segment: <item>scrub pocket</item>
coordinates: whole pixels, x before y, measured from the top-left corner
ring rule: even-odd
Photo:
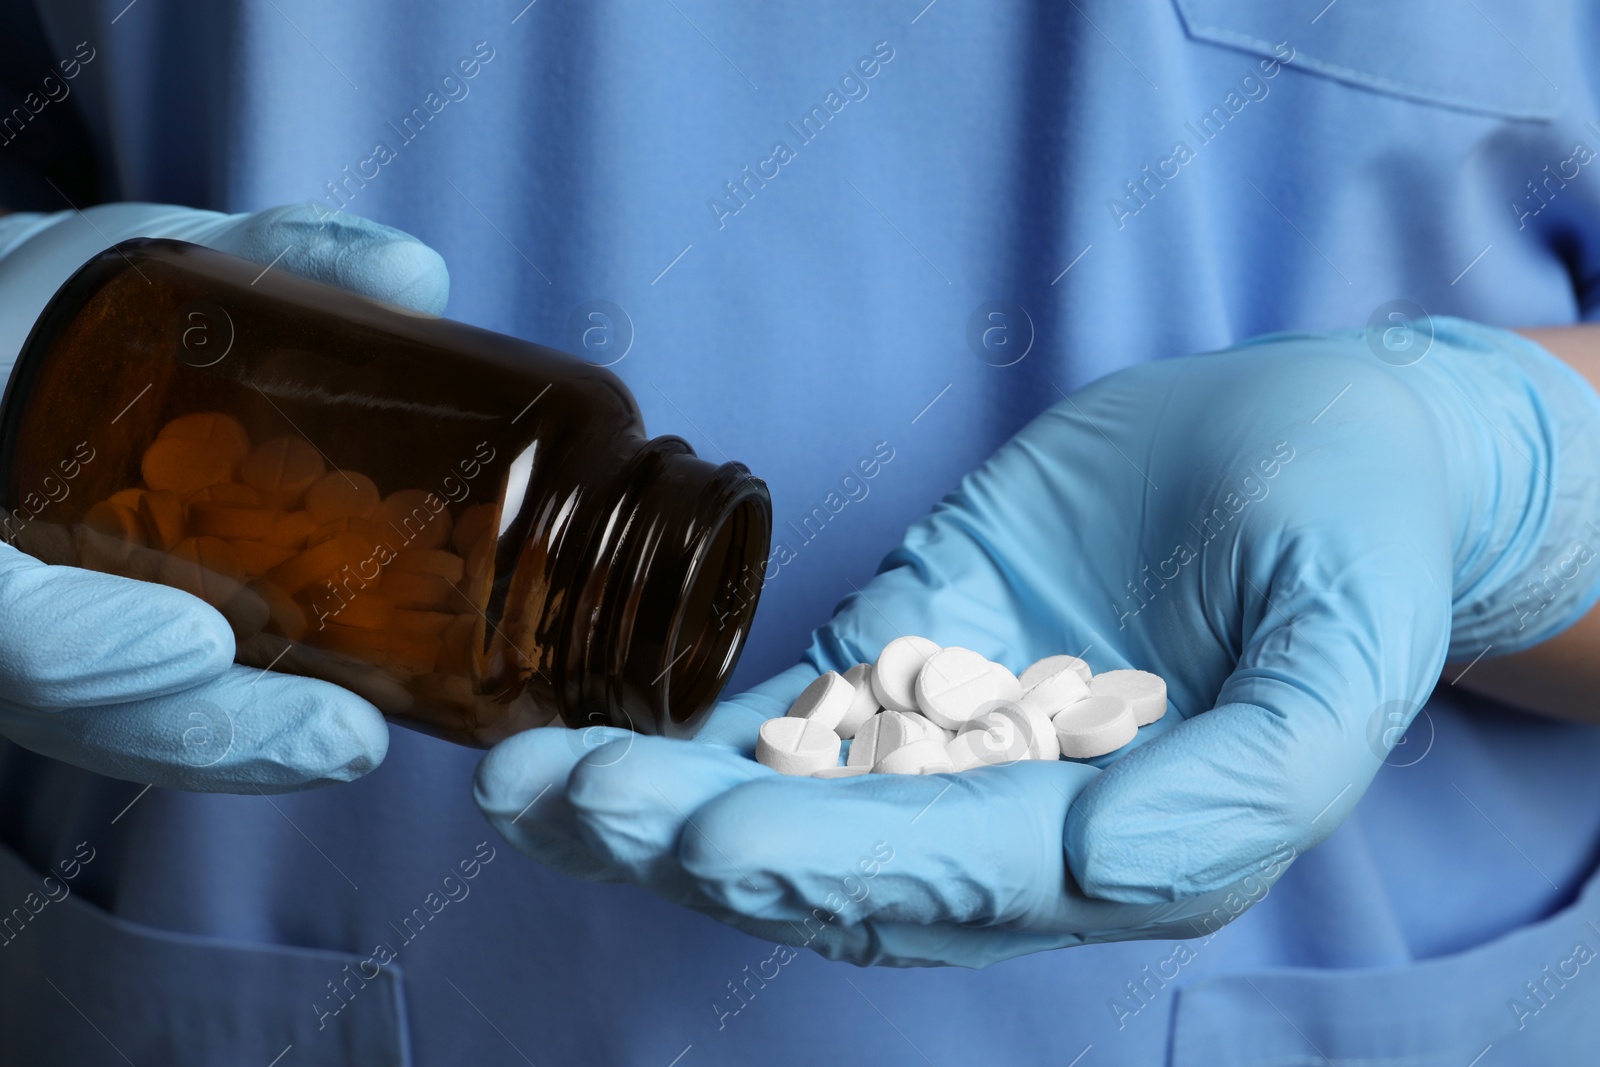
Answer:
[[[43,876],[11,851],[0,848],[0,922],[10,919],[0,936],[0,1063],[63,1064],[86,1067],[158,1064],[164,1067],[215,1067],[220,1064],[293,1067],[358,1064],[368,1067],[409,1066],[402,978],[394,967],[386,967],[320,1029],[314,1005],[329,995],[327,983],[342,981],[366,957],[335,952],[230,942],[169,932],[126,921],[71,895],[43,904]]]
[[[1378,93],[1457,110],[1508,119],[1548,122],[1560,107],[1559,78],[1567,73],[1552,57],[1566,54],[1558,19],[1565,6],[1524,0],[1478,0],[1444,3],[1405,0],[1348,0],[1289,2],[1282,0],[1174,0],[1190,37],[1269,58],[1281,58],[1274,48],[1285,42],[1294,49],[1290,67]]]
[[[1342,971],[1285,970],[1204,980],[1182,990],[1176,999],[1171,1067],[1487,1067],[1595,1063],[1600,1042],[1600,877],[1590,879],[1576,903],[1556,915],[1459,954],[1396,968]]]

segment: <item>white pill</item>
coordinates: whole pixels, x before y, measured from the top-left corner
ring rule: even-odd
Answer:
[[[858,664],[845,672],[842,678],[853,686],[854,694],[852,700],[842,719],[834,728],[842,738],[853,738],[862,725],[880,710],[878,700],[871,684],[872,665],[868,664]]]
[[[1025,746],[1025,755],[1019,758],[1051,760],[1059,758],[1060,752],[1053,725],[1047,716],[1016,701],[1003,701],[994,703],[991,709],[1017,718],[1019,734]]]
[[[1057,732],[1050,717],[1023,705],[1023,712],[1029,717],[1030,727],[1030,757],[1039,760],[1057,760],[1062,754]]]
[[[883,712],[868,719],[857,731],[846,760],[846,765],[850,767],[861,767],[869,770],[877,762],[880,735],[883,728],[892,716],[900,713]]]
[[[1094,676],[1089,685],[1092,695],[1121,697],[1131,703],[1136,724],[1143,727],[1159,720],[1167,711],[1167,689],[1165,681],[1158,675],[1141,670],[1124,669],[1110,671]]]
[[[944,744],[934,738],[924,738],[899,747],[880,758],[872,770],[876,773],[899,774],[926,774],[947,772],[953,770],[953,765]]]
[[[1014,702],[992,702],[963,727],[962,731],[947,746],[955,763],[965,763],[970,757],[985,765],[1001,765],[1032,758],[1035,750],[1034,734],[1039,731],[1037,721]]]
[[[929,658],[917,677],[915,691],[917,705],[925,716],[943,728],[957,729],[973,717],[982,705],[1002,697],[1003,678],[994,664],[977,652],[959,647],[945,647]]]
[[[760,728],[756,750],[756,761],[783,774],[806,776],[837,765],[842,741],[833,730],[812,719],[793,717],[780,717],[767,720]]]
[[[1070,758],[1088,758],[1103,755],[1122,747],[1136,736],[1137,726],[1131,704],[1120,696],[1096,695],[1072,705],[1055,716],[1053,722],[1061,753]]]
[[[1009,701],[1019,701],[1025,690],[1018,677],[1002,664],[995,662],[990,662],[990,670],[996,682],[998,693],[997,699]]]
[[[812,773],[811,777],[823,779],[849,778],[864,775],[871,773],[871,768],[859,766],[839,766],[826,768]]]
[[[801,692],[787,712],[788,717],[806,719],[820,724],[830,730],[835,730],[851,707],[855,694],[854,687],[842,676],[832,670],[820,675]]]
[[[905,636],[889,642],[882,651],[871,672],[871,684],[880,703],[886,709],[901,712],[914,712],[918,710],[915,694],[915,687],[918,676],[926,662],[941,649],[936,643],[918,636]]]
[[[883,721],[877,733],[874,766],[894,750],[923,740],[937,740],[942,744],[948,739],[948,735],[926,718],[918,714],[885,711],[874,719]]]
[[[998,731],[980,730],[966,730],[946,745],[946,750],[955,771],[962,771],[981,766],[1010,764],[1020,758],[1026,758],[1026,743],[1013,741],[1018,736],[1014,730],[1007,730],[1003,736]],[[1011,754],[1009,748],[1018,747],[1024,754],[1020,757]]]
[[[933,739],[946,743],[954,737],[957,731],[943,728],[925,716],[915,713],[894,713],[902,716],[907,722],[908,736],[912,739]]]
[[[1024,692],[1019,702],[1025,707],[1038,712],[1050,718],[1072,704],[1091,696],[1090,687],[1075,670],[1069,667],[1065,667],[1042,678]]]
[[[982,746],[983,734],[977,732],[960,734],[945,747],[952,764],[952,770],[959,772],[986,765],[986,754]]]
[[[1029,666],[1022,674],[1020,680],[1024,690],[1030,688],[1046,677],[1062,669],[1070,668],[1080,675],[1081,679],[1086,682],[1090,681],[1092,674],[1088,664],[1078,657],[1067,655],[1057,655],[1044,658]]]

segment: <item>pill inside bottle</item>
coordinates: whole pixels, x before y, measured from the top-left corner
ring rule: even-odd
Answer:
[[[180,241],[128,241],[91,259],[51,300],[23,347],[0,408],[0,538],[48,563],[81,567],[180,588],[217,609],[233,630],[238,664],[325,679],[360,694],[397,722],[464,744],[486,746],[527,727],[609,725],[677,737],[694,733],[732,673],[757,607],[771,534],[768,490],[742,464],[704,461],[680,437],[647,437],[636,401],[614,373],[537,344],[401,309]]]

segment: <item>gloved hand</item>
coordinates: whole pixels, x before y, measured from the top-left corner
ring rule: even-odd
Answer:
[[[1526,649],[1580,618],[1600,593],[1594,572],[1543,589],[1533,612],[1523,585],[1565,556],[1600,497],[1600,401],[1577,375],[1528,340],[1458,320],[1432,319],[1432,349],[1407,365],[1362,333],[1270,336],[1220,353],[1148,364],[1106,377],[1042,414],[910,531],[875,578],[816,633],[802,664],[721,707],[694,742],[537,729],[502,742],[479,766],[476,796],[492,823],[520,849],[579,878],[631,881],[754,933],[865,963],[980,965],[1031,951],[1095,940],[1205,933],[1259,899],[1293,858],[1325,838],[1350,811],[1450,658]],[[778,714],[816,673],[869,660],[901,633],[969,647],[1018,670],[1045,654],[1083,653],[1096,670],[1137,667],[1165,677],[1172,711],[1104,766],[1030,762],[951,775],[815,780],[774,775],[748,759],[761,719]]]
[[[36,752],[110,776],[189,790],[272,793],[355,779],[380,764],[387,750],[387,729],[381,714],[364,700],[332,684],[234,665],[234,638],[224,618],[204,601],[174,589],[69,567],[49,566],[0,543],[0,734]],[[438,314],[448,298],[448,274],[438,254],[404,233],[348,215],[320,223],[308,204],[237,216],[147,204],[116,204],[57,214],[0,216],[0,371],[7,375],[32,324],[56,289],[90,257],[120,240],[162,236],[190,241],[421,311]]]

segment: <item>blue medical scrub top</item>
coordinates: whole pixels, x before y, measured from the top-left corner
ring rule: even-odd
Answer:
[[[451,316],[608,361],[638,397],[653,432],[683,434],[706,456],[742,459],[769,482],[787,557],[769,581],[736,686],[790,665],[833,605],[957,479],[1064,392],[1126,365],[1216,348],[1264,331],[1357,326],[1393,299],[1499,325],[1566,323],[1593,316],[1600,222],[1600,109],[1593,87],[1597,16],[1556,3],[1221,0],[980,4],[967,0],[789,4],[363,0],[200,3],[51,3],[39,73],[86,41],[95,54],[72,85],[120,197],[240,211],[305,200],[406,228],[441,251],[452,270]],[[397,728],[386,763],[358,784],[281,797],[186,795],[98,777],[8,747],[0,774],[0,904],[9,909],[70,861],[77,877],[0,948],[0,1059],[25,1064],[816,1064],[1496,1065],[1592,1062],[1600,1024],[1600,891],[1591,880],[1600,828],[1600,732],[1521,715],[1443,684],[1349,820],[1236,922],[1206,940],[1099,945],[1020,958],[985,970],[860,971],[757,941],[628,886],[584,885],[541,869],[496,839],[469,796],[477,753]],[[884,459],[870,481],[847,479],[871,455]],[[465,863],[467,895],[443,881]],[[834,494],[826,522],[801,523]]]

